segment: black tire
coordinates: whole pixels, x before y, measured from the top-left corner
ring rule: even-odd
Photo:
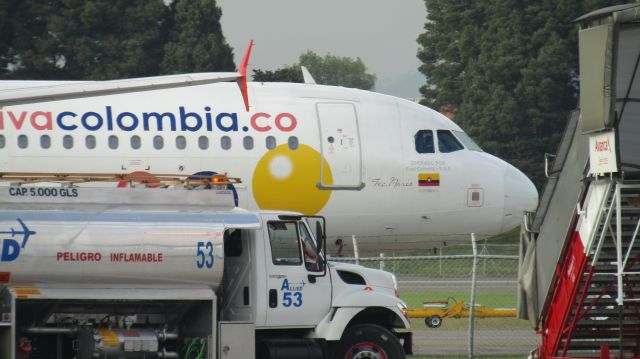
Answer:
[[[431,321],[431,317],[426,317],[424,320],[426,326],[430,328],[433,328]]]
[[[441,326],[442,324],[442,319],[439,315],[435,315],[430,318],[431,329],[432,328],[437,328]]]
[[[335,358],[342,359],[368,359],[372,358],[379,359],[405,359],[404,351],[398,339],[395,335],[385,328],[377,325],[369,324],[359,324],[350,328],[345,332],[337,346]]]

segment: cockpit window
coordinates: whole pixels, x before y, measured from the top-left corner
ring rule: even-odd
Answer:
[[[460,131],[452,131],[455,135],[463,144],[468,150],[481,152],[483,151],[480,147],[469,135],[464,132]]]
[[[460,142],[456,139],[450,131],[446,130],[437,130],[438,142],[439,153],[449,153],[461,150],[464,148]]]
[[[418,153],[433,153],[435,152],[434,148],[434,144],[433,133],[431,130],[419,130],[415,135],[415,148]]]

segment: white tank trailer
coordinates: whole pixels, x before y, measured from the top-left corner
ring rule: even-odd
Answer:
[[[0,186],[0,358],[12,359],[237,358],[391,358],[402,358],[412,350],[405,304],[399,299],[395,278],[388,273],[359,266],[327,262],[324,251],[325,219],[272,211],[255,213],[234,207],[230,190],[203,190],[128,188],[124,189],[22,186]]]

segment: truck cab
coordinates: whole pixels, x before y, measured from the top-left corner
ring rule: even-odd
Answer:
[[[275,359],[298,358],[402,358],[412,350],[405,304],[399,299],[395,277],[389,273],[356,265],[328,262],[325,250],[326,226],[324,218],[277,211],[253,212],[240,209],[222,199],[231,194],[225,190],[65,188],[43,190],[26,187],[0,186],[0,227],[3,259],[0,263],[0,357],[9,359],[180,358],[260,358]]]
[[[332,357],[355,357],[359,353],[368,353],[373,358],[388,358],[403,357],[399,339],[404,340],[406,349],[410,352],[410,337],[408,333],[389,333],[396,329],[410,327],[404,312],[407,306],[398,298],[397,285],[393,274],[359,266],[326,261],[324,243],[325,224],[323,217],[307,217],[292,213],[260,212],[261,228],[255,231],[233,231],[225,238],[225,278],[222,288],[222,319],[232,321],[249,321],[254,323],[258,352],[272,352],[288,343],[292,346],[292,357],[315,357],[314,353],[324,352]],[[362,335],[372,338],[366,344],[349,343]],[[392,338],[386,342],[383,337]]]

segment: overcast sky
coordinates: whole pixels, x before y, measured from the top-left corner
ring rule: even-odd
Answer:
[[[307,50],[312,50],[322,56],[329,52],[339,56],[360,57],[370,71],[378,76],[375,90],[403,97],[418,97],[418,87],[424,82],[424,77],[416,70],[420,63],[416,56],[419,47],[415,39],[423,30],[426,14],[424,0],[322,0],[318,1],[296,0],[217,0],[223,12],[222,20],[223,32],[228,42],[234,49],[236,63],[240,62],[249,41],[252,37],[255,43],[249,68],[274,69],[297,62],[299,55]]]

